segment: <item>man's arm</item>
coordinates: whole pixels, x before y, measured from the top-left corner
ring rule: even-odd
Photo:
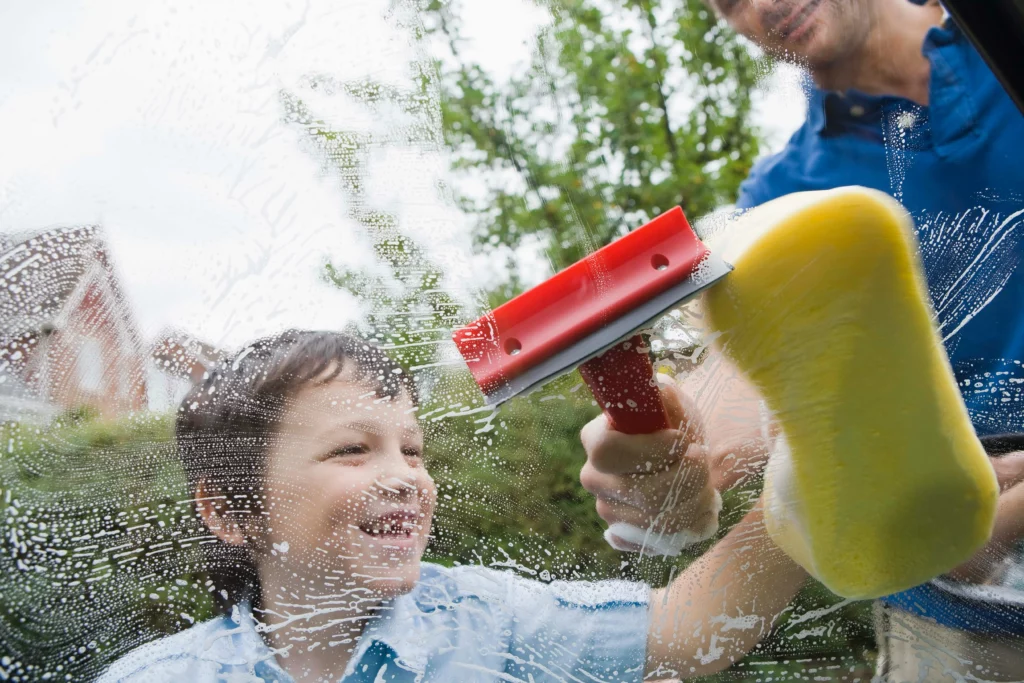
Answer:
[[[648,672],[658,676],[686,678],[711,674],[725,669],[741,658],[760,640],[769,633],[777,618],[793,598],[807,577],[807,573],[772,543],[765,532],[760,499],[757,506],[716,545],[692,564],[666,588],[656,591],[652,598],[647,654]]]

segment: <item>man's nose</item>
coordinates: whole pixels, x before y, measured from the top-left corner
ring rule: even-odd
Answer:
[[[742,0],[749,3],[751,9],[756,16],[763,30],[767,32],[776,29],[778,26],[789,14],[795,3],[788,0]]]

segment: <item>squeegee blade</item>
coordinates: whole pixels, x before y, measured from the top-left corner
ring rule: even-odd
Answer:
[[[501,384],[485,394],[486,404],[498,405],[514,397],[528,394],[554,379],[571,371],[587,360],[602,353],[616,343],[650,327],[656,320],[690,299],[725,276],[732,270],[732,266],[713,253],[709,253],[690,277],[593,333],[587,336],[519,375]]]

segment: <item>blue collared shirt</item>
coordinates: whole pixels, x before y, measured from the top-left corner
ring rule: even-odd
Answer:
[[[354,652],[344,676],[338,676],[341,683],[368,683],[378,681],[424,682],[543,681],[642,681],[644,673],[648,618],[649,587],[624,581],[542,583],[482,567],[447,568],[423,563],[420,581],[413,591],[390,602],[380,618],[368,625]],[[291,683],[292,679],[280,666],[277,654],[267,646],[249,609],[240,605],[231,616],[223,616],[143,646],[113,664],[99,683],[186,681],[191,683],[250,682]]]
[[[928,107],[897,97],[877,97],[855,92],[840,94],[810,88],[807,119],[781,152],[758,163],[741,187],[738,206],[746,209],[792,192],[858,185],[885,191],[900,200],[915,219],[922,258],[939,328],[977,433],[1024,432],[1024,269],[1019,267],[1024,248],[1024,119],[975,49],[951,21],[928,32],[922,52],[932,65]],[[928,615],[947,625],[970,630],[1024,630],[1024,614],[995,616],[990,609],[972,610],[966,602],[950,605],[931,584],[888,599],[902,608]]]

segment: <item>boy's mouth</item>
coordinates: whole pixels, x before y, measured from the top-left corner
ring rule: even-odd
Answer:
[[[395,511],[369,519],[359,525],[360,530],[372,537],[386,541],[400,541],[417,537],[419,529],[419,514],[411,511]]]

